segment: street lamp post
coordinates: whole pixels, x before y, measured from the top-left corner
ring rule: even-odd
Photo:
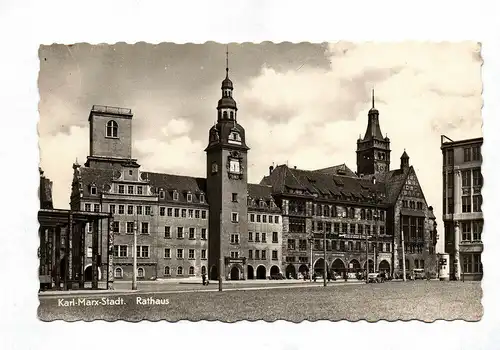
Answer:
[[[326,230],[323,224],[323,244],[324,262],[324,271],[323,278],[324,282],[323,284],[326,288],[327,284],[327,276],[328,272],[327,269],[327,265],[326,246]]]
[[[312,281],[312,275],[313,265],[312,267],[313,259],[313,252],[312,245],[314,241],[314,240],[311,233],[311,237],[309,238],[310,248],[310,260],[309,267],[310,265],[309,274],[309,279],[311,283]]]
[[[132,286],[132,290],[137,290],[137,252],[138,254],[137,247],[137,227],[138,223],[137,220],[134,220],[133,233],[134,238],[133,249],[133,271]]]

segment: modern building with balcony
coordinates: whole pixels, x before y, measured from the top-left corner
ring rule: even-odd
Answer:
[[[443,156],[443,215],[445,238],[445,252],[450,255],[450,278],[457,280],[481,280],[483,275],[481,257],[483,249],[483,244],[481,236],[483,227],[482,198],[481,192],[483,181],[481,170],[482,159],[481,148],[484,138],[478,138],[454,141],[445,136],[441,136],[441,148]]]

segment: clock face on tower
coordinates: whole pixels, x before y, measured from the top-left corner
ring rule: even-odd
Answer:
[[[230,159],[229,162],[229,170],[231,173],[238,174],[240,173],[240,160],[238,159]]]

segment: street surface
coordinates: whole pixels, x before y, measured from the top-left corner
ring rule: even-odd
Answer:
[[[346,320],[355,321],[365,319],[369,321],[386,320],[406,320],[417,319],[430,322],[440,319],[450,320],[457,319],[472,321],[480,320],[483,312],[481,301],[482,294],[480,282],[451,282],[429,281],[389,282],[380,284],[348,283],[339,282],[331,283],[325,288],[321,282],[311,283],[265,283],[247,282],[226,284],[223,292],[217,292],[218,284],[213,282],[207,287],[200,284],[160,283],[150,282],[140,283],[137,291],[126,290],[131,284],[116,284],[116,291],[93,291],[62,293],[44,293],[40,296],[39,319],[47,321],[61,319],[69,321],[102,319],[107,320],[123,320],[138,321],[143,319],[176,321],[181,320],[219,320],[229,322],[241,320],[261,320],[272,321],[282,319],[298,322],[304,320]]]

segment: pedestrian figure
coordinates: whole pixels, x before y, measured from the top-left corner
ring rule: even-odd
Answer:
[[[206,275],[204,274],[202,274],[202,282],[204,286],[206,282]]]
[[[316,279],[317,277],[315,272],[313,275],[313,281],[316,282]]]

